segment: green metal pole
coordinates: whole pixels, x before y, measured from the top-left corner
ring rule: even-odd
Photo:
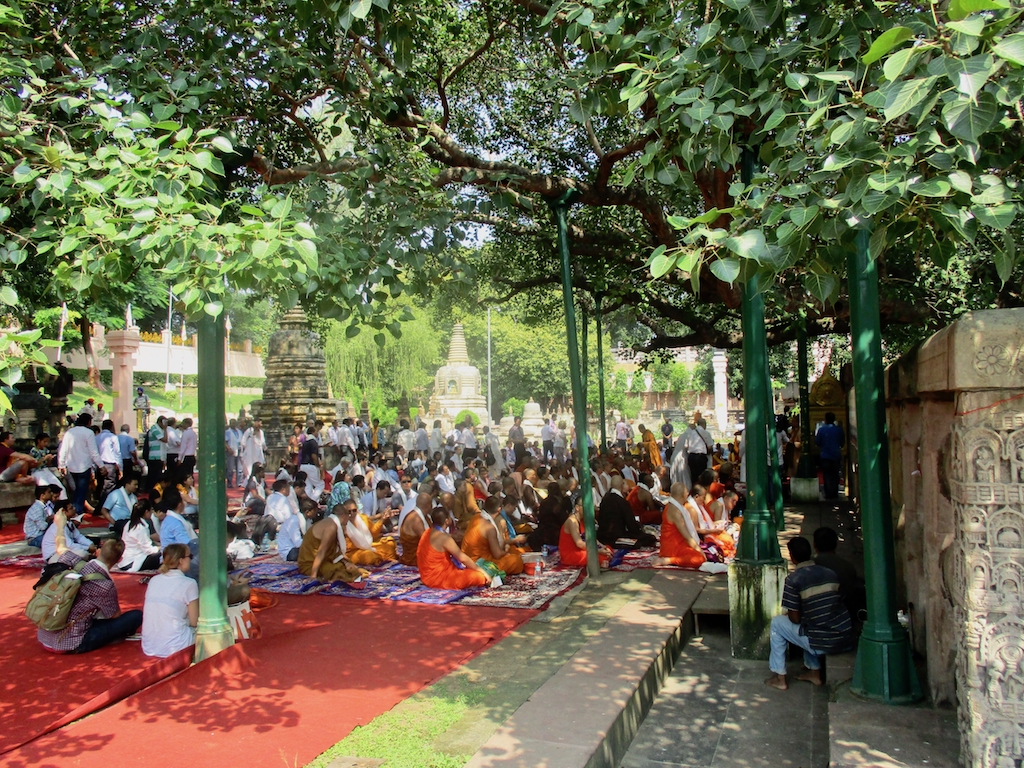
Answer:
[[[202,661],[234,644],[233,632],[227,618],[226,522],[227,506],[223,441],[225,422],[225,317],[222,312],[217,318],[204,314],[198,319],[198,349],[200,353],[198,372],[198,393],[199,441],[197,454],[200,488],[199,531],[200,569],[200,617],[196,633],[195,662]]]
[[[894,542],[889,477],[888,442],[886,431],[886,407],[881,342],[877,265],[869,253],[870,227],[856,231],[856,246],[848,258],[848,269],[857,427],[857,449],[867,605],[867,615],[858,647],[852,690],[859,695],[893,704],[909,703],[921,699],[921,692],[912,661],[907,633],[898,623],[896,612]]]
[[[797,470],[797,477],[804,478],[816,477],[812,453],[811,421],[809,396],[808,343],[806,318],[802,318],[798,328],[797,344],[798,350],[798,376],[801,444],[801,455]]]
[[[589,317],[585,300],[581,299],[579,306],[580,347],[581,361],[581,379],[583,387],[584,399],[584,404],[589,405]]]
[[[600,575],[597,547],[595,517],[587,434],[587,415],[585,383],[582,377],[577,342],[577,329],[572,287],[572,276],[567,227],[567,212],[578,196],[577,190],[569,190],[557,198],[548,201],[556,216],[566,325],[567,342],[572,390],[574,418],[576,432],[578,465],[584,512],[585,535],[587,547],[587,565],[588,575],[595,578]]]
[[[594,294],[597,337],[597,351],[598,359],[597,364],[598,378],[601,449],[603,453],[607,444],[606,424],[607,420],[605,396],[605,377],[603,353],[603,335],[601,305],[601,294]]]
[[[742,308],[745,455],[747,498],[737,551],[737,561],[749,564],[779,564],[783,562],[778,543],[776,522],[768,506],[767,490],[769,485],[766,400],[767,354],[763,296],[760,291],[759,276],[755,273],[743,283]],[[752,150],[745,148],[742,157],[741,173],[744,183],[749,184],[753,176],[754,155]]]
[[[769,470],[769,479],[771,487],[771,501],[777,529],[781,531],[785,528],[783,489],[778,447],[778,439],[775,426],[774,399],[767,353],[765,359],[765,395],[766,399],[765,408],[770,465]]]

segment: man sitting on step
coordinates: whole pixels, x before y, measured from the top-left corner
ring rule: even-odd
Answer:
[[[849,650],[853,637],[851,618],[842,600],[838,576],[832,570],[816,564],[812,559],[811,543],[805,537],[796,537],[788,542],[788,552],[796,570],[786,577],[781,606],[788,612],[775,617],[771,622],[769,667],[773,674],[765,682],[768,686],[782,690],[787,690],[787,655],[789,642],[804,650],[804,669],[796,678],[818,686],[822,685],[820,656]]]

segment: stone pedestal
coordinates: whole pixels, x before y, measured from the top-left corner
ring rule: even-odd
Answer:
[[[790,487],[791,497],[794,503],[812,503],[819,501],[819,483],[817,477],[804,478],[792,476],[790,478]]]
[[[729,582],[730,628],[733,658],[768,660],[770,647],[770,621],[781,612],[781,602],[784,584],[789,568],[785,565],[754,565],[735,561],[729,565],[728,578]]]
[[[134,397],[134,381],[133,377],[136,353],[139,349],[141,338],[137,328],[131,328],[126,330],[112,331],[106,334],[106,346],[112,357],[112,385],[114,400],[110,418],[114,421],[115,433],[119,432],[122,425],[136,426],[136,418],[132,405]]]
[[[727,362],[725,351],[720,349],[714,349],[712,362],[714,373],[715,416],[719,432],[728,435],[728,411]]]

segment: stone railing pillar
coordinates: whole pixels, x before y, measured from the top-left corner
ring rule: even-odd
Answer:
[[[120,430],[121,425],[126,424],[136,427],[136,417],[132,406],[134,394],[134,382],[133,377],[136,353],[139,349],[141,338],[137,329],[111,331],[105,334],[105,344],[112,357],[112,380],[114,399],[113,407],[110,413],[115,426],[115,433]]]

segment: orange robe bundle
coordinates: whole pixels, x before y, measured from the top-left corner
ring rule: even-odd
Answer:
[[[486,537],[487,527],[496,527],[494,522],[484,512],[476,515],[470,520],[469,525],[462,542],[462,551],[474,561],[482,559],[494,562],[497,567],[508,575],[515,575],[523,573],[524,565],[520,548],[512,547],[508,553],[495,561]],[[499,541],[503,540],[499,532]]]
[[[454,590],[477,586],[486,586],[491,580],[481,571],[473,569],[460,569],[454,565],[446,551],[438,552],[430,543],[430,528],[423,533],[417,548],[417,561],[422,583],[427,587]]]
[[[391,561],[397,560],[397,546],[393,538],[381,539],[381,533],[384,525],[383,521],[371,522],[365,514],[358,514],[373,538],[372,548],[362,548],[357,546],[346,531],[345,535],[346,551],[346,557],[353,563],[363,566],[376,566],[386,560]]]
[[[639,496],[640,489],[639,486],[634,486],[626,497],[635,517],[637,517],[641,525],[661,525],[663,517],[663,510],[647,510],[641,502]]]
[[[723,530],[708,534],[704,534],[705,538],[709,538],[718,545],[723,554],[726,559],[730,559],[734,557],[736,553],[736,543],[730,534]],[[710,529],[714,524],[713,518],[707,510],[695,501],[699,511],[703,529]]]
[[[560,529],[559,540],[559,549],[561,564],[573,567],[585,567],[587,564],[587,550],[578,548],[570,533],[565,532],[564,526]],[[581,528],[579,533],[583,534],[583,529]]]
[[[666,517],[661,529],[661,536],[659,556],[668,560],[674,565],[686,568],[697,569],[707,560],[702,552],[691,547],[675,525]],[[680,514],[689,514],[685,509]]]

